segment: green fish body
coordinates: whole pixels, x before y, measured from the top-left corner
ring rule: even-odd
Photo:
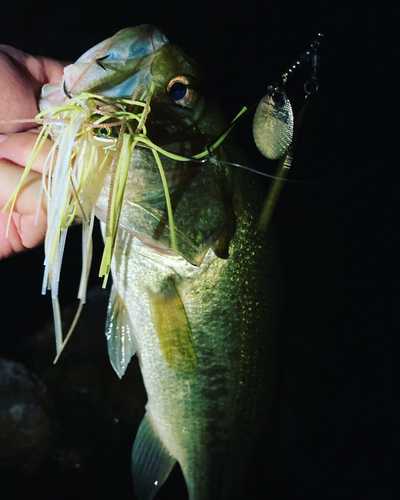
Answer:
[[[213,152],[213,159],[203,163],[183,162],[161,156],[170,195],[176,233],[177,253],[171,250],[171,221],[168,217],[165,192],[154,156],[150,149],[137,147],[132,154],[111,267],[113,282],[106,331],[111,362],[119,377],[123,375],[132,355],[137,353],[148,397],[145,416],[140,426],[132,451],[132,470],[136,495],[141,500],[151,500],[166,479],[175,463],[180,462],[191,500],[226,500],[235,498],[245,477],[249,461],[259,438],[265,433],[274,396],[276,339],[279,307],[279,267],[272,231],[261,232],[256,228],[262,202],[257,177],[221,162],[237,160],[235,147],[226,140]],[[202,152],[225,128],[226,124],[195,63],[154,28],[142,26],[121,31],[116,40],[130,45],[121,57],[139,59],[122,65],[134,72],[135,86],[156,84],[146,123],[148,137],[160,148],[185,156],[192,156]],[[73,92],[76,86],[120,97],[132,97],[132,85],[125,94],[121,89],[122,77],[108,78],[108,70],[119,65],[105,57],[113,48],[113,41],[96,47],[103,60],[92,68],[103,80],[90,79],[91,68],[84,74],[92,84],[85,85],[66,68],[67,91]],[[112,180],[107,176],[96,206],[96,214],[104,221]]]
[[[110,320],[119,323],[112,311],[116,305],[126,309],[131,324],[114,326],[113,333],[129,330],[134,336],[148,398],[146,412],[133,447],[132,464],[135,490],[139,499],[151,499],[167,477],[174,463],[178,461],[185,477],[191,500],[232,499],[245,474],[247,463],[256,441],[265,432],[274,388],[278,288],[276,272],[277,260],[271,239],[255,231],[255,217],[245,210],[238,219],[236,232],[230,243],[229,258],[217,258],[211,249],[198,268],[179,257],[165,256],[150,248],[135,245],[127,234],[122,234],[118,240],[112,269],[114,282],[118,294],[110,308]],[[174,293],[174,287],[184,307],[193,340],[194,356],[190,342],[181,341],[182,350],[169,357],[164,342],[166,334],[153,318],[156,314],[165,319],[177,310]],[[164,303],[155,302],[154,295],[165,297]],[[170,348],[175,349],[173,337]]]

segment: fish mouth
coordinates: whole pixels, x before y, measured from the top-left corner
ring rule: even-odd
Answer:
[[[153,235],[157,234],[151,221],[160,224],[160,220],[142,207],[136,206],[136,212],[139,216],[133,220],[139,222],[136,224],[132,224],[132,217],[125,218],[122,214],[119,223],[118,238],[123,241],[127,236],[132,238],[130,245],[133,250],[139,250],[142,248],[157,254],[163,257],[183,259],[188,263],[196,267],[200,267],[209,249],[214,247],[215,242],[223,231],[218,231],[218,237],[209,238],[206,240],[202,240],[200,244],[197,244],[178,228],[175,228],[176,233],[177,247],[176,251],[172,250],[169,234],[169,228],[165,225],[168,235],[165,237],[164,233],[160,239],[156,239]],[[106,211],[97,205],[96,208],[96,217],[104,224],[106,224],[107,218]],[[216,254],[218,256],[218,248],[215,248]],[[103,237],[105,232],[105,227],[103,227]],[[145,220],[146,224],[140,222]]]
[[[154,161],[150,152],[135,149],[132,154],[119,221],[120,228],[130,234],[149,248],[165,256],[181,256],[189,263],[195,266],[200,266],[209,249],[215,245],[227,225],[231,226],[230,221],[233,213],[228,183],[223,183],[216,173],[215,167],[207,162],[199,166],[178,165],[170,158],[163,159],[163,166],[168,185],[173,215],[173,220],[169,217],[164,188],[160,173],[153,165]],[[105,178],[104,187],[96,203],[96,216],[105,223],[107,219],[107,211],[109,194],[108,187],[111,183],[111,176]],[[219,254],[226,255],[226,250]],[[173,226],[174,234],[170,233]]]

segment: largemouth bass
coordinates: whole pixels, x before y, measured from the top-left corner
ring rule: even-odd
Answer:
[[[113,114],[104,127],[90,130],[83,140],[96,145],[97,164],[104,158],[108,169],[93,185],[93,192],[79,203],[86,216],[91,205],[102,222],[105,239],[110,238],[110,206],[115,178],[114,158],[129,154],[124,195],[117,216],[118,228],[110,242],[112,285],[106,330],[111,363],[121,378],[132,356],[138,356],[148,397],[145,415],[137,434],[132,453],[132,471],[136,495],[141,500],[151,500],[164,482],[175,463],[179,461],[191,500],[233,499],[237,496],[256,443],[266,430],[274,398],[276,339],[279,305],[279,268],[272,230],[257,231],[262,199],[257,176],[223,163],[237,160],[237,150],[228,138],[214,148],[210,147],[227,125],[196,64],[158,30],[147,25],[124,30],[90,50],[73,65],[66,67],[62,85],[44,87],[41,104],[43,112],[70,99],[83,103],[87,112],[80,125],[96,110],[96,117]],[[134,126],[118,114],[127,99],[133,115],[142,92],[147,111]],[[129,146],[144,128],[146,137],[134,148]],[[163,182],[155,146],[159,150],[168,193]],[[72,149],[59,143],[59,151],[66,153]],[[183,157],[203,159],[202,163],[194,161],[181,161]],[[129,136],[131,143],[122,142],[122,135]]]

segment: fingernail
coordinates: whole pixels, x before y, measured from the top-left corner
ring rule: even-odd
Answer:
[[[0,134],[0,143],[2,143],[5,139],[6,141],[7,135]]]

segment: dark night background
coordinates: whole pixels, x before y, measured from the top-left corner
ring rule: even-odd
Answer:
[[[315,97],[300,150],[293,166],[293,178],[318,182],[287,185],[284,190],[276,221],[285,279],[285,309],[282,331],[282,391],[292,410],[297,439],[271,457],[261,446],[248,482],[248,498],[369,499],[398,499],[397,483],[399,472],[398,391],[395,384],[399,347],[399,295],[397,253],[397,167],[398,121],[394,116],[398,98],[393,77],[396,72],[400,7],[368,2],[356,12],[347,4],[315,2],[244,2],[237,8],[230,2],[126,2],[29,2],[0,0],[0,41],[28,52],[72,61],[93,45],[125,27],[144,23],[157,24],[169,38],[203,66],[229,118],[234,116],[244,104],[252,104],[309,45],[318,32],[324,33],[319,93]],[[130,448],[146,401],[135,365],[121,383],[108,365],[103,329],[107,299],[97,291],[89,306],[80,331],[75,332],[59,364],[52,366],[53,346],[50,298],[40,296],[43,253],[42,247],[0,262],[0,357],[18,361],[37,374],[47,387],[44,406],[52,419],[49,443],[55,443],[35,463],[27,464],[18,456],[0,462],[0,497],[6,499],[33,498],[133,498],[129,467]],[[67,250],[61,289],[61,304],[74,307],[80,265],[73,265],[79,250],[79,228],[72,230],[70,254]],[[185,488],[176,470],[156,498],[185,498]],[[249,153],[258,169],[273,169],[256,151],[249,138]],[[95,255],[91,282],[95,287],[99,256]],[[307,71],[293,91],[293,101],[308,75]]]

